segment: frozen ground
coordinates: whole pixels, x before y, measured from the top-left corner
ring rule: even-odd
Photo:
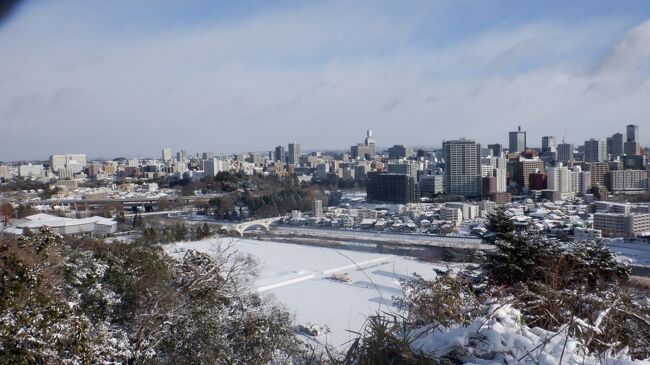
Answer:
[[[635,265],[646,266],[650,266],[650,244],[643,241],[621,241],[614,240],[607,242],[607,246],[621,258]]]
[[[261,263],[261,272],[255,283],[261,294],[275,296],[279,302],[284,303],[295,315],[296,325],[316,322],[329,327],[330,333],[316,338],[319,343],[342,347],[356,336],[347,330],[360,331],[367,316],[379,312],[388,312],[395,311],[392,298],[402,295],[399,279],[410,277],[415,271],[427,278],[435,278],[434,267],[442,268],[446,266],[427,264],[407,257],[360,252],[273,242],[241,239],[235,242],[235,247],[239,252],[253,254]],[[217,252],[220,239],[212,239],[203,241],[179,243],[164,246],[166,251],[175,256],[182,256],[185,250],[192,249],[210,253]],[[328,278],[335,273],[349,273],[351,282],[339,282]]]

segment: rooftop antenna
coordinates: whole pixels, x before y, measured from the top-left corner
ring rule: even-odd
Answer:
[[[566,128],[563,135],[562,141],[563,145],[565,143],[565,139],[567,132]]]

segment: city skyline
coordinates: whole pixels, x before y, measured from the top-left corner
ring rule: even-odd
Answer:
[[[293,143],[298,146],[297,155],[303,155],[315,152],[330,153],[347,153],[354,157],[354,150],[359,144],[341,148],[313,148],[309,146],[303,150],[299,142],[294,141],[266,148],[231,151],[217,151],[213,149],[197,150],[189,150],[185,148],[173,149],[166,145],[153,152],[138,155],[116,154],[108,156],[93,155],[81,150],[84,155],[88,154],[90,160],[107,160],[120,158],[133,159],[160,159],[166,161],[178,153],[182,153],[188,157],[201,155],[206,153],[212,156],[229,156],[241,154],[260,153],[265,154],[269,153],[278,154],[278,148],[282,148],[283,155],[288,157],[289,148]],[[456,138],[442,139],[439,144],[425,145],[413,145],[402,143],[390,144],[377,144],[377,152],[390,153],[392,148],[401,147],[414,152],[415,148],[427,151],[437,150],[443,152],[445,142],[461,139],[468,139],[479,143],[486,149],[491,149],[491,143],[481,143],[479,139],[465,136]],[[534,149],[544,153],[544,139],[551,138],[556,145],[556,149],[565,143],[561,137],[554,136],[545,135],[538,139],[530,139],[526,130],[518,126],[515,130],[507,132],[506,140],[514,133],[523,134],[523,141],[525,149]],[[612,135],[605,138],[591,138],[582,142],[573,143],[566,140],[566,145],[574,149],[584,147],[594,140],[600,142],[609,152],[609,145]],[[0,160],[0,162],[45,161],[51,158],[52,154],[62,153],[67,154],[73,154],[81,151],[64,151],[57,150],[46,155],[31,159],[23,158],[12,160]],[[619,135],[626,138],[630,127],[634,127],[635,139],[639,136],[639,125],[625,125],[624,134],[617,132],[612,136]],[[508,147],[508,143],[499,143],[501,148],[510,152],[524,152],[522,151],[514,151]],[[647,147],[637,140],[637,145],[642,148]],[[367,129],[366,134],[373,134],[373,130]],[[613,157],[620,156],[616,153],[612,153]],[[374,137],[372,142],[374,150]],[[170,158],[165,157],[168,153]],[[355,136],[349,138],[353,140]]]
[[[535,146],[547,134],[559,139],[567,129],[566,140],[577,146],[591,138],[604,139],[630,123],[647,124],[650,73],[645,66],[650,60],[650,4],[638,1],[525,4],[495,1],[444,4],[372,2],[237,3],[196,2],[169,2],[152,8],[150,3],[49,2],[23,1],[0,26],[0,135],[0,161],[43,158],[55,151],[82,151],[94,156],[114,156],[118,144],[121,156],[157,155],[160,146],[197,151],[231,152],[265,150],[294,140],[309,150],[346,149],[368,128],[374,129],[381,147],[395,144],[440,146],[443,141],[466,136],[484,145],[497,142],[507,146],[508,132],[521,125]],[[650,128],[641,128],[640,143],[650,141]]]

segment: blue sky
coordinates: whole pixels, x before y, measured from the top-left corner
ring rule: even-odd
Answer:
[[[175,1],[39,1],[24,1],[0,27],[0,160],[46,158],[50,153],[83,152],[95,157],[158,155],[162,147],[221,153],[264,150],[296,140],[306,149],[343,148],[362,140],[366,128],[374,129],[378,144],[440,145],[442,140],[464,136],[485,143],[506,142],[507,132],[520,125],[529,132],[530,145],[538,145],[542,135],[562,136],[567,129],[567,140],[579,144],[590,137],[601,138],[623,130],[628,122],[640,123],[642,143],[650,145],[650,1],[445,1],[336,1],[224,2],[195,0]]]

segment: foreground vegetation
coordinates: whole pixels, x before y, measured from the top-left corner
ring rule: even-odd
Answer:
[[[617,262],[611,252],[600,242],[559,242],[540,236],[517,232],[503,210],[498,210],[490,219],[489,227],[494,234],[492,242],[497,248],[480,267],[470,267],[460,272],[440,272],[437,279],[429,281],[419,277],[404,283],[405,297],[397,300],[402,310],[400,315],[381,313],[374,316],[344,359],[344,363],[371,364],[481,363],[486,362],[513,363],[561,363],[574,364],[627,363],[637,360],[650,360],[650,298],[648,290],[630,281],[629,268]]]
[[[283,363],[297,352],[298,344],[293,334],[290,315],[281,307],[263,301],[251,290],[250,279],[256,265],[250,258],[225,252],[215,258],[196,252],[188,252],[182,260],[174,260],[165,255],[159,247],[142,245],[105,244],[90,240],[65,240],[59,235],[45,229],[33,235],[17,239],[3,239],[0,243],[0,364],[92,364],[101,363],[164,364],[220,363],[227,364],[263,364],[271,362]]]
[[[624,363],[650,358],[650,303],[648,289],[630,280],[629,268],[617,262],[611,252],[601,242],[560,242],[515,230],[504,210],[499,210],[489,218],[490,242],[496,249],[477,266],[439,272],[435,281],[419,277],[403,282],[404,297],[396,299],[400,312],[374,314],[343,354],[331,349],[311,349],[295,337],[290,314],[282,306],[260,299],[251,286],[257,265],[251,257],[239,255],[227,247],[212,257],[189,250],[181,260],[173,259],[147,240],[128,245],[117,243],[108,244],[88,239],[65,239],[47,229],[16,239],[0,237],[0,364],[66,363],[71,364],[117,363],[140,364],[350,364],[571,363],[575,364]],[[166,241],[188,236],[187,228],[178,224],[163,233]]]

